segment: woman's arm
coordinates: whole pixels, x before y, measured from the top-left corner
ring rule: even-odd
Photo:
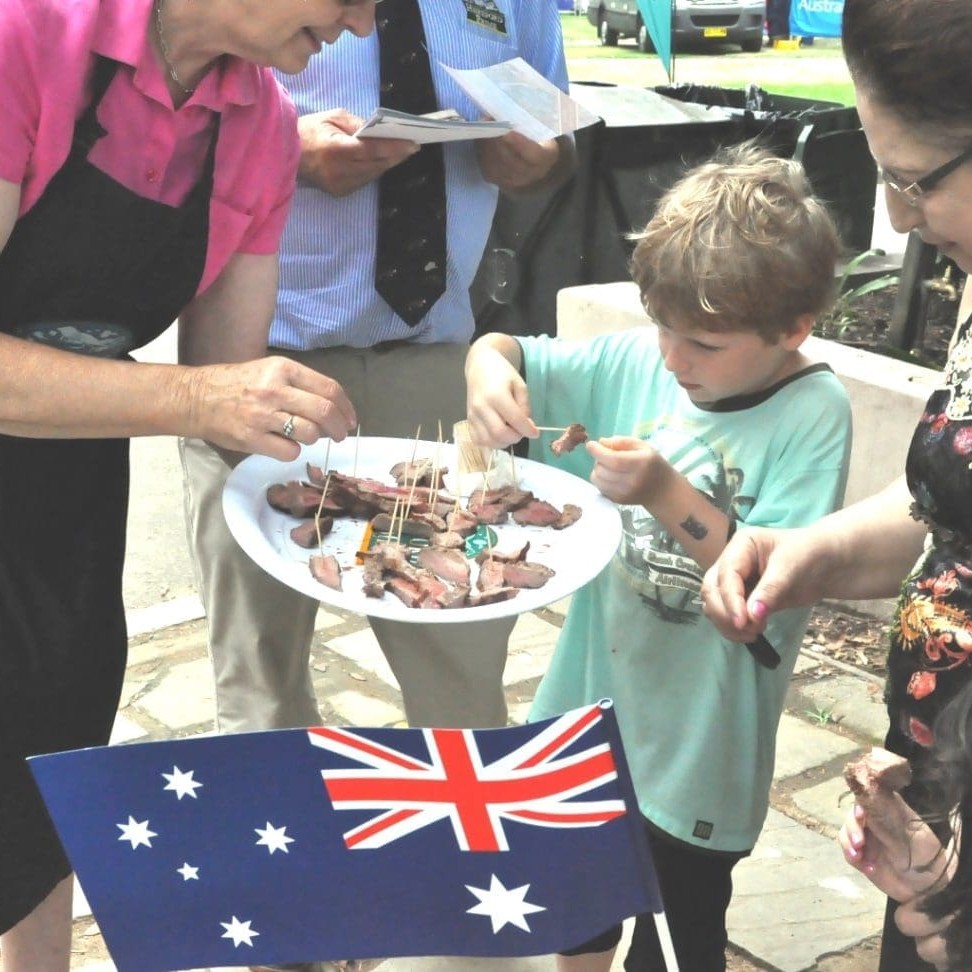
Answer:
[[[338,384],[287,359],[265,359],[266,338],[276,279],[274,257],[240,257],[227,268],[228,273],[186,311],[199,328],[197,354],[210,353],[215,361],[224,351],[232,362],[255,357],[263,360],[197,367],[115,361],[63,351],[0,333],[0,433],[39,438],[124,437],[163,434],[200,436],[232,450],[263,453],[285,460],[295,458],[299,445],[279,434],[289,416],[295,415],[295,439],[309,443],[326,434],[341,440],[357,424],[353,408]],[[20,195],[19,186],[0,180],[0,241],[4,246],[16,221]]]
[[[812,605],[822,598],[861,599],[894,596],[921,551],[927,528],[910,516],[911,497],[903,477],[879,493],[825,517],[810,527],[793,530],[741,529],[706,575],[702,591],[705,613],[726,637],[739,641],[749,641],[764,630],[768,615],[780,609]]]

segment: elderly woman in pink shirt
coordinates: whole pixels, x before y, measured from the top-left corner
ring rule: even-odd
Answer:
[[[129,436],[169,434],[198,436],[230,450],[294,459],[300,446],[327,435],[340,440],[356,425],[355,410],[339,385],[291,361],[264,357],[276,286],[275,252],[292,195],[299,153],[293,108],[267,69],[299,72],[312,54],[347,30],[364,36],[373,28],[374,0],[61,0],[3,0],[0,8],[0,326],[0,961],[4,972],[67,972],[70,963],[71,870],[30,776],[25,756],[107,743],[124,672],[127,642],[121,592],[127,497]],[[181,361],[227,363],[194,367],[134,363],[128,353],[153,339],[178,317]]]

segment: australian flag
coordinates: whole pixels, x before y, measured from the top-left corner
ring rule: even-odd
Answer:
[[[483,730],[316,727],[95,748],[32,758],[30,764],[119,972],[164,972],[178,969],[352,958],[437,955],[514,956],[553,953],[582,943],[634,913],[661,912],[660,898],[611,707],[605,703],[525,726]]]

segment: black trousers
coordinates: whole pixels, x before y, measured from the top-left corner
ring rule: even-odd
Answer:
[[[732,895],[731,870],[746,853],[710,852],[678,840],[660,831],[646,821],[647,833],[669,928],[680,968],[686,972],[722,972],[726,969],[725,950],[727,945],[726,914]],[[665,972],[666,968],[653,914],[637,915],[630,948],[624,962],[625,972]],[[621,926],[615,926],[593,940],[563,952],[567,955],[602,952],[613,948],[621,938]]]

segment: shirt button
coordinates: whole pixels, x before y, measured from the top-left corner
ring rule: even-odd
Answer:
[[[159,175],[158,171],[153,168],[151,168],[146,171],[146,180],[151,183],[155,183],[159,181]]]

